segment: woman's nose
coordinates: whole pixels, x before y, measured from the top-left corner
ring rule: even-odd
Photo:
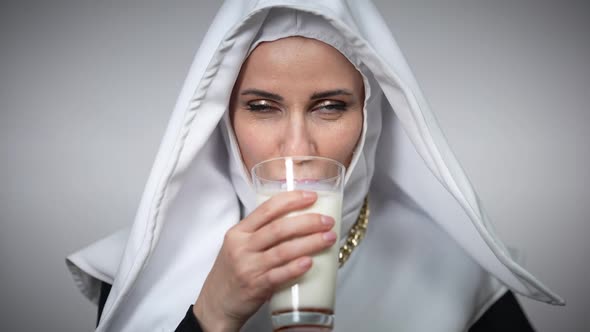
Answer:
[[[305,122],[305,119],[295,119],[291,118],[287,127],[284,133],[284,138],[281,151],[282,156],[304,156],[315,155],[316,151],[316,146],[312,136]]]

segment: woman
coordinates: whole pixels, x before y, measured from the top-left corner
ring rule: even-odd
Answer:
[[[333,158],[347,165],[342,234],[350,233],[367,196],[371,213],[367,234],[339,271],[336,310],[336,331],[454,331],[475,330],[493,315],[495,302],[516,311],[519,322],[530,328],[510,295],[503,297],[509,288],[532,298],[555,304],[564,302],[516,263],[495,235],[470,185],[448,147],[404,59],[375,9],[367,2],[228,1],[221,8],[196,57],[176,107],[149,180],[132,230],[120,232],[68,258],[68,265],[88,298],[97,299],[100,283],[112,284],[97,331],[122,331],[171,330],[200,325],[206,331],[262,331],[271,330],[265,301],[278,285],[302,275],[311,265],[310,255],[335,243],[330,221],[315,215],[299,216],[299,222],[288,223],[281,215],[313,203],[315,197],[298,192],[283,194],[256,209],[248,173],[254,163],[280,155],[315,155]]]

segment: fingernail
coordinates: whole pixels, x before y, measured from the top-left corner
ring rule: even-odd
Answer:
[[[298,263],[298,264],[300,267],[305,268],[311,265],[311,259],[308,257],[304,257],[306,258],[302,258]]]
[[[328,216],[322,215],[321,218],[322,225],[323,224],[327,226],[332,226],[334,224],[334,220],[333,218]]]
[[[323,239],[327,241],[332,241],[336,240],[336,233],[331,231],[329,232],[325,232],[323,235]]]
[[[303,191],[302,194],[303,198],[309,199],[311,198],[315,198],[316,194],[315,192],[309,191]]]

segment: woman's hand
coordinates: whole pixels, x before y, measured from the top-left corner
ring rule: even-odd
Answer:
[[[304,274],[313,264],[310,256],[327,248],[335,243],[336,235],[331,229],[335,221],[330,217],[317,214],[305,214],[289,217],[284,217],[287,213],[305,208],[313,204],[318,196],[315,192],[292,191],[277,194],[262,204],[248,216],[226,233],[222,247],[193,308],[193,312],[198,319],[204,331],[237,331],[273,293],[279,286]]]

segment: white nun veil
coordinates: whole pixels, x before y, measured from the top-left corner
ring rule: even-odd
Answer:
[[[101,280],[113,284],[97,331],[173,331],[197,297],[228,229],[253,209],[249,186],[226,115],[231,91],[243,61],[256,43],[294,35],[317,39],[332,45],[342,53],[363,73],[367,95],[362,139],[347,173],[343,219],[345,233],[355,219],[365,194],[370,193],[369,203],[372,211],[366,238],[339,272],[336,311],[336,331],[463,331],[508,288],[534,299],[554,304],[564,304],[562,300],[516,263],[494,232],[470,184],[447,144],[402,54],[378,12],[369,1],[337,0],[315,1],[229,0],[221,7],[199,49],[177,102],[144,192],[133,226],[100,241],[68,257],[66,262],[82,292],[91,300],[96,301]],[[270,331],[268,312],[264,306],[244,327],[243,331]]]

